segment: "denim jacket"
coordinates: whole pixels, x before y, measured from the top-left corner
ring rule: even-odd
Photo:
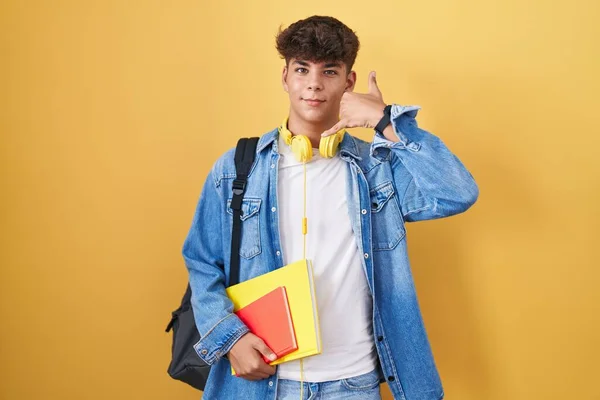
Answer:
[[[366,142],[346,133],[339,147],[339,155],[347,164],[346,183],[349,214],[373,300],[373,337],[379,360],[379,372],[388,384],[395,399],[416,400],[440,400],[444,395],[420,311],[408,259],[405,223],[446,217],[466,211],[478,199],[478,187],[469,171],[438,137],[418,127],[415,117],[420,107],[392,105],[391,121],[399,142],[393,142],[376,132],[372,142]],[[259,381],[250,381],[231,375],[230,362],[225,356],[236,342],[249,329],[233,312],[233,307],[224,290],[228,280],[232,222],[232,181],[236,178],[233,148],[216,161],[204,185],[189,232],[182,249],[189,275],[195,319],[201,338],[194,347],[199,356],[212,367],[204,393],[204,399],[236,399],[255,400],[276,399],[277,374]],[[250,172],[242,206],[242,235],[240,251],[240,282],[283,267],[279,222],[277,189],[278,173],[278,129],[262,135],[258,143],[256,160]]]

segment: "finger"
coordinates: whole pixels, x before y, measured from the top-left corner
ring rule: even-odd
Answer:
[[[262,373],[267,374],[267,376],[271,376],[275,374],[276,370],[276,368],[275,367],[265,363],[261,366],[260,371]]]
[[[256,344],[255,342],[254,348],[257,350],[268,359],[273,362],[277,357],[275,353],[265,344],[263,340],[257,337]],[[264,364],[264,362],[261,358],[261,362],[263,362]]]
[[[266,373],[260,371],[256,371],[251,374],[254,379],[257,380],[268,378],[269,376],[271,376]]]
[[[257,380],[266,378],[270,376],[267,371],[263,370],[265,364],[258,352],[254,354],[256,354],[256,359],[250,360],[247,363],[245,367],[239,375],[241,377],[245,379],[253,380]]]
[[[252,373],[251,375],[250,373],[248,374],[240,375],[241,378],[248,380],[255,381],[264,379],[268,377],[268,375],[264,374]]]
[[[369,75],[368,84],[368,91],[369,93],[381,98],[382,94],[378,87],[376,77],[376,73],[375,71],[371,71]]]
[[[344,120],[342,120],[337,123],[331,128],[322,133],[322,137],[330,136],[331,135],[336,133],[340,130],[347,127],[347,122]]]

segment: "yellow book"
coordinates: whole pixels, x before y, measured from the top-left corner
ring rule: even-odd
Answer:
[[[303,259],[262,275],[229,287],[225,291],[234,304],[234,312],[246,306],[280,286],[285,286],[292,320],[294,327],[298,349],[270,363],[271,366],[321,353],[321,338],[312,265],[310,260]]]

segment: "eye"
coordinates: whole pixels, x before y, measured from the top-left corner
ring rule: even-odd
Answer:
[[[297,69],[296,67],[295,72],[304,73],[308,71],[306,68],[300,67],[298,68]]]
[[[326,70],[324,73],[328,75],[337,75],[337,72],[334,70]]]

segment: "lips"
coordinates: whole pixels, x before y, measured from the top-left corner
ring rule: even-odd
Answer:
[[[318,106],[324,102],[325,102],[325,100],[315,99],[303,99],[305,102],[311,106]]]

